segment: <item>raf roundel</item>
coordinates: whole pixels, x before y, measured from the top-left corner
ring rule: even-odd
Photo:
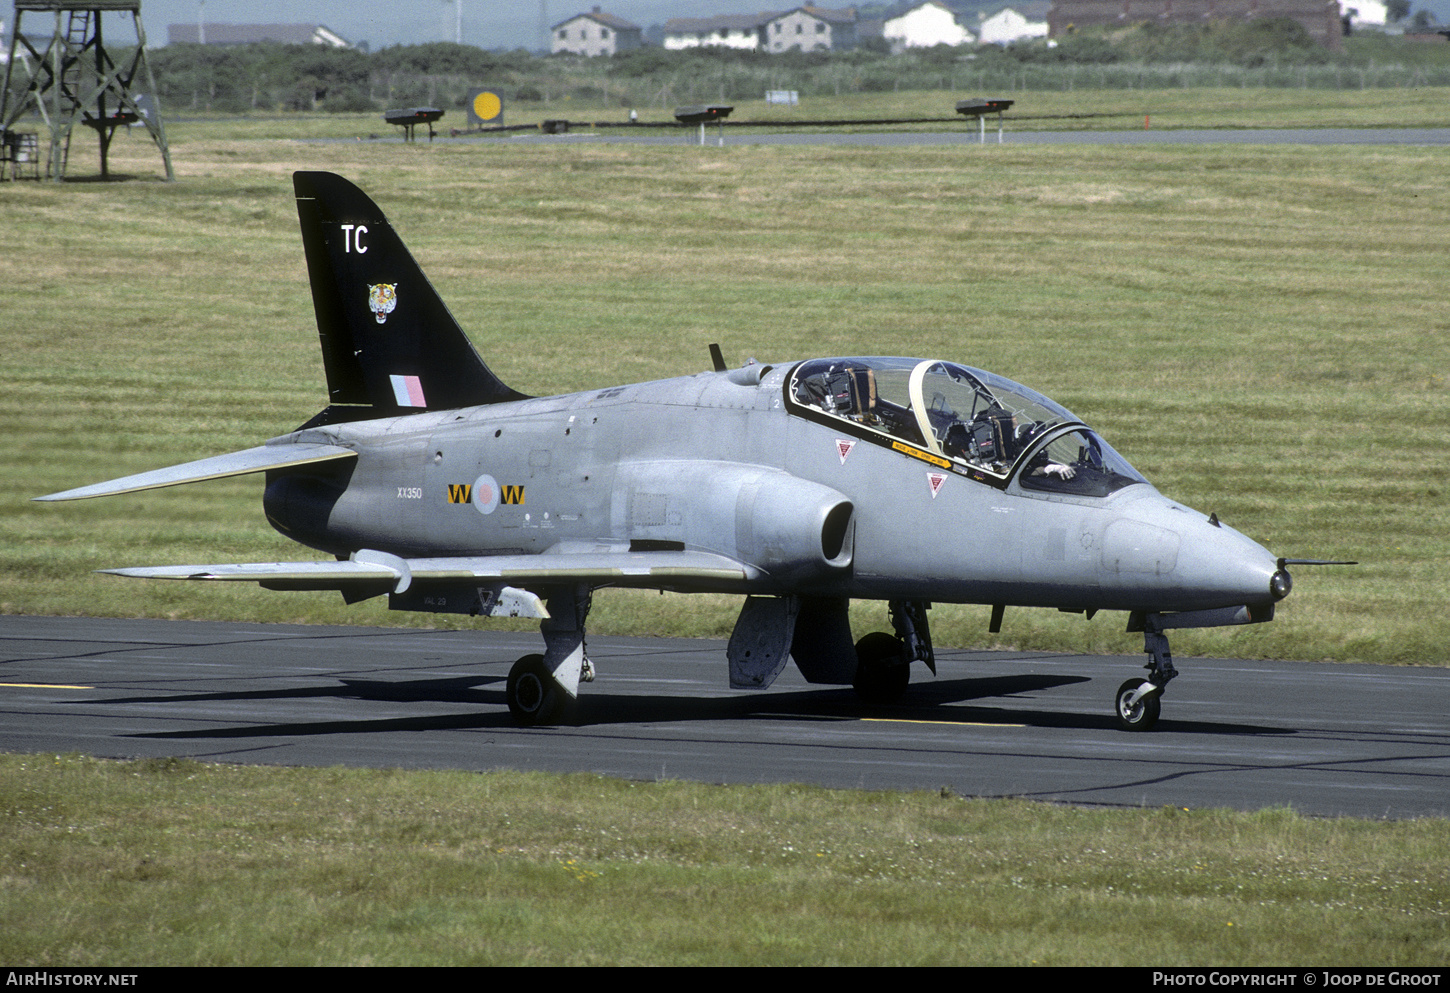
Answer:
[[[490,514],[498,507],[500,500],[500,488],[493,476],[485,474],[478,477],[473,485],[472,498],[475,508],[482,514]]]

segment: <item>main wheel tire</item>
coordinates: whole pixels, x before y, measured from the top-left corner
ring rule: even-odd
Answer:
[[[509,673],[506,686],[507,701],[511,713],[519,724],[529,726],[554,723],[560,710],[560,690],[546,666],[542,655],[534,654],[522,657],[513,665]]]
[[[1119,688],[1115,698],[1115,714],[1120,728],[1129,731],[1147,731],[1153,728],[1159,718],[1161,707],[1161,691],[1141,699],[1130,707],[1127,701],[1139,687],[1145,685],[1148,681],[1138,678],[1126,680]]]
[[[853,686],[859,697],[866,702],[876,704],[892,703],[900,699],[909,684],[910,668],[904,657],[904,647],[900,639],[883,632],[873,632],[865,636],[856,643],[857,667]]]

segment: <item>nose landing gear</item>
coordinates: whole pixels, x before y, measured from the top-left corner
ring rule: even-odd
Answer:
[[[1162,694],[1168,682],[1178,674],[1172,663],[1168,637],[1164,634],[1159,615],[1150,613],[1144,616],[1143,625],[1145,644],[1144,651],[1151,656],[1145,667],[1151,671],[1147,679],[1133,678],[1121,684],[1115,696],[1115,717],[1120,728],[1129,731],[1146,731],[1152,729],[1160,715]]]

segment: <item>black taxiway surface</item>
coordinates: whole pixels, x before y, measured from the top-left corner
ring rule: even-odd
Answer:
[[[765,693],[729,691],[721,641],[591,637],[600,679],[584,687],[572,724],[545,730],[513,727],[504,702],[504,680],[513,659],[540,646],[535,634],[0,616],[0,751],[79,752],[105,757],[188,756],[210,761],[302,765],[585,771],[637,779],[671,778],[738,783],[791,781],[875,789],[950,789],[962,795],[1024,797],[1091,804],[1257,808],[1286,805],[1308,814],[1399,818],[1450,813],[1450,669],[1181,659],[1156,732],[1134,735],[1114,729],[1108,709],[1117,684],[1140,671],[1134,657],[949,651],[939,654],[937,680],[922,672],[903,705],[884,709],[861,707],[849,689],[811,687],[791,668]]]

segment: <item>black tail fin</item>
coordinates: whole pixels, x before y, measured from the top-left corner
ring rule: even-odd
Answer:
[[[294,172],[294,184],[331,405],[365,405],[369,417],[391,412],[448,409],[526,398],[503,384],[485,364],[376,204],[352,183],[329,172]],[[329,407],[326,420],[351,420],[357,415]]]

